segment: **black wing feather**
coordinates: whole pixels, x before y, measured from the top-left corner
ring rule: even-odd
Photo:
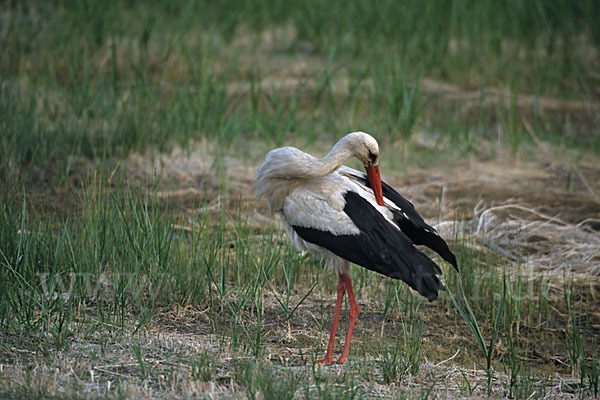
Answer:
[[[307,227],[292,226],[302,239],[326,248],[335,254],[351,262],[392,278],[402,280],[419,293],[430,300],[437,298],[438,291],[445,289],[438,277],[442,272],[440,268],[422,252],[413,246],[412,242],[401,232],[396,229],[366,200],[357,193],[350,191],[344,194],[346,202],[344,211],[359,229],[361,234],[351,235],[335,235],[329,232]]]
[[[416,210],[413,204],[402,196],[388,184],[382,181],[382,188],[383,196],[394,203],[401,211],[391,210],[394,216],[394,221],[408,238],[416,245],[424,245],[439,254],[445,260],[454,266],[458,272],[457,262],[456,257],[449,248],[446,242],[439,236],[434,228],[427,224]],[[351,175],[357,178],[366,186],[370,188],[370,184],[366,176],[358,171]]]

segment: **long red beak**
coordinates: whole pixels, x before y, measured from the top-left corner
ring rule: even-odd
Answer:
[[[365,167],[370,185],[374,193],[375,198],[377,202],[380,206],[384,206],[380,174],[378,165],[372,165]]]

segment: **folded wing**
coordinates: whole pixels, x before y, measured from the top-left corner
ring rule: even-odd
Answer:
[[[402,196],[389,185],[382,181],[383,198],[396,207],[388,207],[393,215],[393,221],[412,242],[414,245],[423,245],[431,249],[440,255],[445,260],[451,264],[458,272],[456,257],[449,248],[447,244],[438,234],[436,230],[425,222],[415,209],[413,204]],[[366,187],[370,187],[366,174],[344,166],[339,171],[339,173]]]

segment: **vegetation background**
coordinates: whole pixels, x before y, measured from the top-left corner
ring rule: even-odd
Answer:
[[[490,396],[520,398],[599,396],[600,270],[600,3],[594,0],[470,1],[315,0],[133,1],[9,1],[0,2],[0,394],[8,398],[172,397],[347,398],[378,397],[415,398]],[[401,284],[357,268],[352,272],[361,311],[350,358],[345,366],[320,367],[311,362],[324,351],[334,299],[335,278],[317,259],[297,253],[252,190],[252,174],[270,148],[291,144],[321,156],[344,134],[358,129],[372,133],[381,143],[383,176],[405,194],[450,243],[459,258],[460,274],[444,265],[447,290],[435,303],[426,303]]]

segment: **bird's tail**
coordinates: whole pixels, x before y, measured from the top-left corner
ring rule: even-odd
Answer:
[[[438,296],[438,290],[445,290],[444,286],[438,277],[442,272],[439,266],[423,253],[417,249],[406,269],[407,264],[403,263],[395,264],[400,267],[395,269],[389,268],[382,272],[388,277],[401,280],[409,285],[413,289],[430,301],[435,300]]]

